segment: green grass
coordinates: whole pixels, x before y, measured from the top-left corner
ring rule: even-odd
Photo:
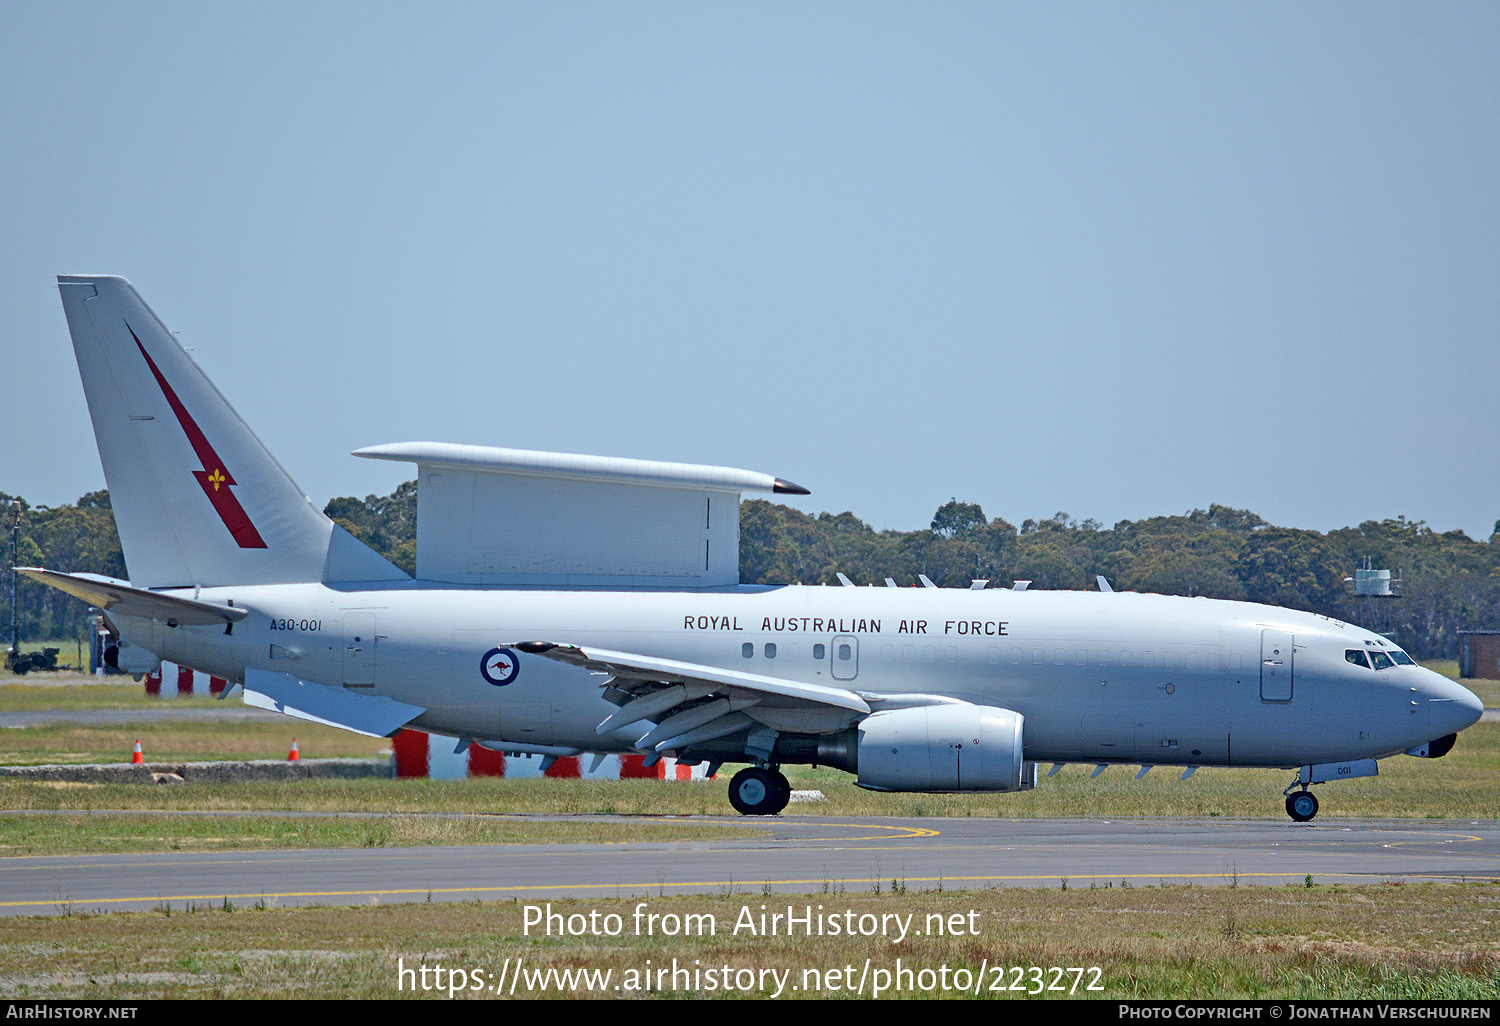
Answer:
[[[499,811],[655,814],[726,814],[724,784],[662,784],[651,781],[480,780],[454,781],[368,779],[151,787],[121,784],[62,787],[0,780],[0,808],[211,809],[399,812],[428,810],[479,813]],[[1134,780],[1134,767],[1112,767],[1097,779],[1088,779],[1088,767],[1074,764],[1052,778],[1044,777],[1035,791],[1008,795],[909,795],[869,793],[854,786],[850,776],[837,770],[788,767],[786,772],[796,788],[822,790],[825,802],[790,805],[786,814],[921,816],[1130,816],[1283,817],[1280,793],[1292,777],[1284,771],[1204,768],[1184,783],[1172,769],[1160,766],[1141,781]],[[371,757],[387,749],[389,742],[288,718],[268,720],[144,720],[134,723],[99,725],[60,723],[0,732],[0,764],[125,762],[139,737],[147,761],[166,762],[224,759],[283,759],[295,735],[303,757]],[[1397,757],[1382,761],[1380,776],[1320,787],[1321,817],[1493,818],[1500,807],[1500,723],[1479,723],[1464,732],[1450,755],[1436,761]],[[239,707],[235,699],[145,697],[137,686],[89,683],[70,686],[0,685],[0,709],[225,709]]]
[[[914,938],[901,944],[850,938],[544,938],[522,936],[520,902],[419,904],[380,907],[279,909],[221,903],[94,916],[60,893],[53,917],[9,919],[0,935],[0,998],[390,998],[410,995],[395,988],[398,962],[498,971],[506,959],[524,958],[532,968],[631,970],[672,961],[800,973],[849,965],[920,970],[989,968],[981,997],[1022,996],[988,990],[996,966],[1100,966],[1104,998],[1493,999],[1500,986],[1500,884],[1327,887],[1152,887],[909,893],[900,879],[877,894],[830,880],[821,894],[789,900],[856,912],[978,913],[980,937]],[[403,812],[728,814],[723,782],[359,779],[158,786],[0,781],[0,809],[60,809],[77,815],[0,815],[0,852],[219,850],[276,847],[687,839],[744,835],[735,828],[645,820],[620,826],[565,821],[543,825],[494,818],[418,819]],[[1112,768],[1095,781],[1075,765],[1027,794],[988,796],[882,795],[861,791],[837,771],[788,768],[794,787],[821,789],[828,801],[788,807],[786,815],[957,816],[1281,816],[1285,772],[1204,769],[1185,783],[1163,768],[1136,782],[1132,768]],[[1493,818],[1500,805],[1500,724],[1478,724],[1442,760],[1386,759],[1380,777],[1324,786],[1322,820],[1356,816]],[[325,752],[306,723],[269,724],[269,735],[232,722],[140,726],[148,757],[201,758],[228,753],[279,759],[293,731],[307,754],[352,754],[341,746],[366,740],[333,730]],[[775,905],[753,880],[732,894],[674,898],[645,895],[551,902],[559,912],[616,911],[627,917],[641,899],[657,912],[711,912],[728,925],[744,906]],[[20,754],[124,758],[134,737],[131,727],[94,733],[0,731],[0,762]],[[210,705],[212,700],[139,699],[134,689],[88,684],[72,708],[117,708]],[[83,814],[93,809],[195,812],[217,810],[384,813],[378,818]],[[4,708],[33,700],[25,689],[0,688]],[[516,996],[588,997],[588,993],[520,990]]]
[[[20,640],[19,651],[24,655],[41,651],[46,647],[56,648],[59,668],[68,667],[72,673],[87,666],[89,651],[87,645],[74,637],[42,640]],[[35,678],[35,674],[16,675],[11,672],[7,659],[2,657],[8,654],[10,647],[10,637],[6,626],[6,632],[0,642],[0,680],[28,681]]]
[[[307,811],[614,814],[728,814],[724,782],[682,783],[639,781],[527,779],[403,780],[374,778],[225,784],[193,783],[164,786],[132,784],[57,784],[0,779],[0,809],[61,809],[296,810]],[[787,806],[786,815],[1077,817],[1117,816],[1284,817],[1281,794],[1292,775],[1278,770],[1202,769],[1185,782],[1173,770],[1160,768],[1136,781],[1133,767],[1114,767],[1091,781],[1088,767],[1074,765],[1052,778],[1043,776],[1036,791],[1005,795],[884,794],[857,789],[849,775],[836,770],[787,767],[794,788],[822,790],[825,801]],[[1325,785],[1317,790],[1323,805],[1319,818],[1494,818],[1500,806],[1500,723],[1480,723],[1464,732],[1453,752],[1438,761],[1398,757],[1381,762],[1381,776]]]
[[[1486,708],[1500,708],[1500,680],[1493,680],[1477,678],[1461,679],[1458,660],[1431,660],[1422,662],[1422,666],[1460,683],[1478,696]]]
[[[48,712],[56,711],[62,713],[99,710],[160,710],[170,701],[170,708],[200,708],[225,707],[217,698],[210,696],[150,696],[145,693],[143,684],[128,677],[113,676],[102,679],[80,674],[61,673],[47,676],[47,683],[39,683],[34,676],[12,677],[0,686],[0,708],[7,711]],[[231,698],[223,701],[239,706],[238,699]]]
[[[543,844],[684,841],[767,836],[768,831],[686,821],[652,820],[624,823],[512,820],[490,817],[438,818],[405,816],[353,817],[296,817],[206,816],[190,812],[177,816],[147,813],[138,815],[89,813],[48,815],[0,815],[0,856],[155,852],[495,844]]]
[[[770,899],[752,884],[733,894],[685,898],[642,894],[595,900],[553,900],[552,912],[621,916],[621,936],[552,936],[523,930],[526,902],[500,902],[294,909],[236,906],[226,900],[148,912],[93,915],[59,895],[55,916],[9,920],[0,936],[0,997],[32,999],[268,998],[381,999],[408,996],[448,999],[447,990],[419,991],[422,966],[485,972],[489,983],[511,959],[533,968],[610,970],[613,984],[649,966],[772,970],[799,987],[792,997],[849,996],[870,960],[865,997],[874,982],[896,983],[897,959],[908,972],[907,989],[885,997],[976,997],[933,988],[943,966],[979,980],[981,998],[1027,998],[1031,967],[1098,967],[1101,990],[1074,994],[1099,999],[1493,1000],[1500,986],[1500,884],[1345,887],[1161,887],[909,893],[898,889]],[[962,935],[910,935],[897,945],[884,938],[733,935],[741,910],[784,909],[788,903],[832,914],[913,914],[920,929],[930,915],[961,917]],[[635,936],[633,912],[643,900],[649,912],[712,915],[719,927],[712,937]],[[622,997],[634,991],[520,987],[515,997]],[[647,996],[710,997],[723,993],[667,977]],[[832,991],[824,974],[852,966],[847,985]],[[769,996],[775,988],[768,975],[763,988],[744,975],[751,996]],[[411,971],[398,991],[398,966]],[[494,996],[460,989],[459,998]],[[1042,973],[1043,982],[1073,979]]]
[[[146,762],[223,760],[285,759],[295,736],[301,758],[342,757],[372,758],[389,749],[391,742],[287,717],[273,720],[145,720],[110,724],[48,723],[22,729],[0,730],[0,765],[84,764],[129,762],[136,739],[141,741]],[[198,700],[161,700],[196,704]]]
[[[1042,776],[1035,790],[1018,794],[969,796],[877,794],[855,788],[849,776],[830,770],[788,769],[795,786],[818,787],[828,796],[829,811],[839,814],[937,816],[992,815],[1018,818],[1047,817],[1285,817],[1281,793],[1294,775],[1280,770],[1202,768],[1185,782],[1171,767],[1156,767],[1142,780],[1134,779],[1138,766],[1111,767],[1098,778],[1090,779],[1091,766],[1069,765],[1055,777]],[[1494,818],[1500,810],[1500,723],[1479,723],[1462,733],[1454,750],[1438,761],[1400,756],[1381,761],[1379,777],[1336,782],[1315,788],[1322,805],[1318,818]],[[811,807],[797,806],[787,812],[818,811]]]

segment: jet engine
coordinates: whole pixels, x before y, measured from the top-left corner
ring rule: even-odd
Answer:
[[[888,791],[950,792],[969,791],[1000,792],[1027,790],[1035,786],[1036,766],[1023,760],[1022,740],[1024,716],[1010,709],[967,705],[938,705],[876,712],[861,721],[857,729],[857,784],[866,789]]]

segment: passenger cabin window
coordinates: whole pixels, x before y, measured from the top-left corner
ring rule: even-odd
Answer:
[[[1394,665],[1390,657],[1383,652],[1379,651],[1373,651],[1369,653],[1375,669],[1378,670],[1389,668]]]
[[[752,658],[754,651],[754,644],[747,642],[742,645],[742,656],[747,659]]]
[[[820,661],[825,658],[825,645],[821,643],[813,645],[813,658]]]
[[[775,658],[777,654],[777,645],[774,643],[767,643],[764,647],[764,652],[766,659]]]
[[[1345,657],[1347,662],[1369,669],[1369,664],[1363,651],[1359,650],[1346,650]]]

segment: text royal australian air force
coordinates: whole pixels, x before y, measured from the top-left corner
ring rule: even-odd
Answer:
[[[797,617],[761,617],[758,630],[762,633],[855,634],[884,634],[882,618],[831,616],[827,617],[801,616]],[[1009,636],[1009,621],[960,619],[930,622],[924,619],[901,619],[896,623],[895,634],[903,635]],[[690,631],[715,631],[728,632],[756,630],[754,618],[747,618],[748,626],[736,615],[689,614],[683,614],[683,629]]]

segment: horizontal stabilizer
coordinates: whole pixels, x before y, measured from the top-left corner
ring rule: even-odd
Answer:
[[[37,568],[16,567],[16,571],[42,583],[63,591],[108,612],[164,622],[171,626],[198,626],[238,622],[248,614],[246,609],[161,594],[133,587],[127,582],[96,574],[69,574]]]
[[[385,697],[356,694],[341,689],[304,681],[287,674],[249,668],[246,673],[243,699],[246,704],[374,737],[388,737],[424,712],[424,708]]]

